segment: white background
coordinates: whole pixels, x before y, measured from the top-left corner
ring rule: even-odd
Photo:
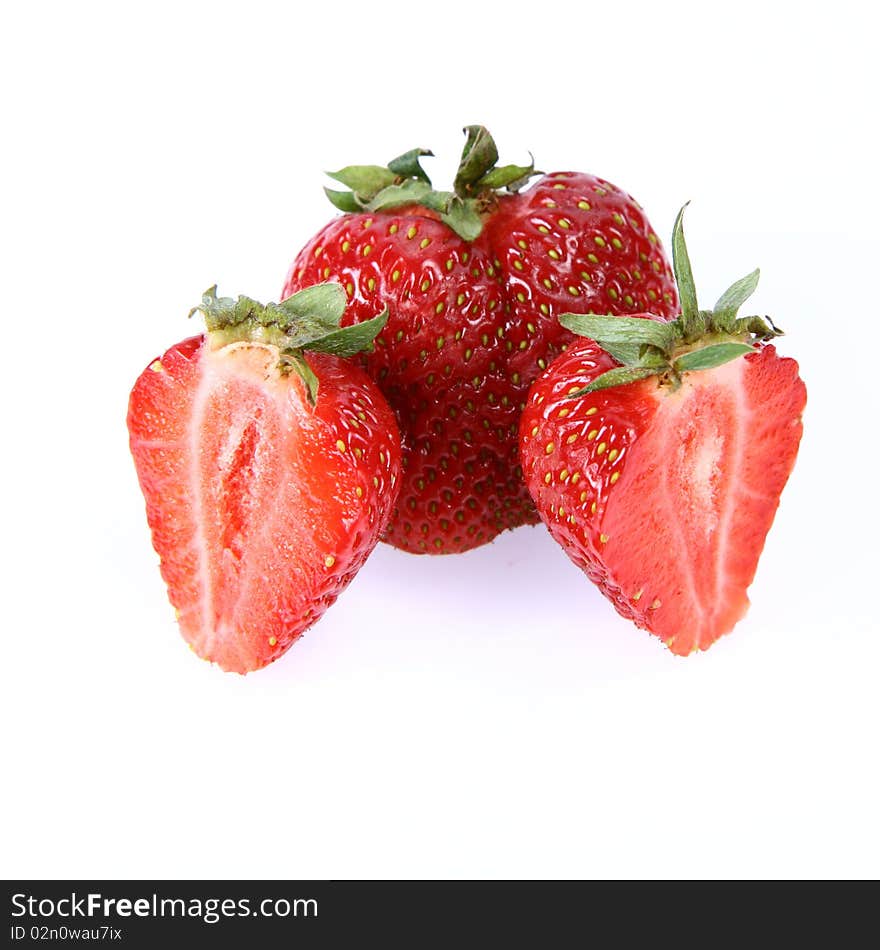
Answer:
[[[878,217],[875,36],[864,3],[707,5],[568,2],[516,8],[459,2],[407,4],[7,4],[2,15],[2,319],[3,497],[2,875],[12,877],[878,876],[878,809],[877,431]],[[178,636],[150,544],[124,426],[128,389],[145,364],[194,328],[184,317],[205,287],[275,299],[292,255],[334,212],[321,194],[322,172],[352,162],[384,162],[414,145],[435,149],[434,181],[449,182],[468,123],[489,125],[509,163],[534,153],[541,169],[594,171],[632,191],[664,237],[686,198],[692,260],[705,303],[758,263],[764,275],[754,303],[788,331],[779,349],[798,358],[810,392],[803,448],[757,573],[748,619],[706,654],[682,661],[619,618],[540,528],[522,529],[464,557],[418,559],[381,546],[328,615],[274,667],[241,679],[196,660]]]

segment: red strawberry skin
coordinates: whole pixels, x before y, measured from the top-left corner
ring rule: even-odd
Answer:
[[[443,223],[418,213],[346,215],[331,222],[298,254],[285,283],[282,298],[322,280],[341,282],[349,297],[344,323],[361,322],[387,304],[390,318],[363,363],[398,414],[404,450],[403,487],[386,539],[397,547],[417,553],[451,553],[466,550],[490,540],[503,529],[538,520],[517,472],[517,415],[526,390],[507,375],[505,330],[508,322],[503,278],[482,242],[467,243]]]
[[[526,482],[544,522],[571,559],[594,581],[622,615],[661,638],[673,653],[683,655],[706,648],[734,627],[748,607],[747,593],[799,446],[806,395],[795,360],[779,357],[772,344],[710,371],[686,373],[677,392],[662,386],[654,378],[568,398],[617,364],[591,340],[578,339],[533,386],[521,420],[520,443]]]
[[[364,364],[397,413],[403,440],[404,468],[400,500],[384,540],[415,553],[456,553],[490,542],[500,531],[539,520],[522,479],[517,442],[519,416],[531,383],[574,336],[558,324],[559,312],[631,313],[646,309],[671,319],[678,311],[674,284],[663,250],[635,201],[605,180],[571,172],[545,176],[525,193],[497,198],[484,218],[484,231],[468,243],[426,210],[414,206],[398,212],[346,214],[330,223],[295,257],[281,297],[327,279],[343,284],[350,302],[343,321],[360,323],[388,304],[389,320]]]
[[[520,373],[526,388],[574,337],[557,322],[560,312],[589,313],[631,316],[646,312],[671,320],[678,314],[678,300],[674,279],[660,242],[635,199],[608,181],[586,173],[556,172],[542,177],[530,189],[500,201],[496,212],[487,218],[485,235],[504,278],[510,310],[509,336],[512,346],[509,362],[510,371]]]
[[[144,497],[153,542],[183,636],[198,655],[238,674],[259,669],[281,656],[305,629],[315,623],[357,572],[385,529],[400,481],[399,437],[393,414],[371,380],[360,369],[335,356],[311,353],[305,357],[320,383],[317,404],[311,407],[297,374],[280,375],[275,347],[241,342],[212,351],[199,336],[173,346],[141,374],[131,393],[128,414],[130,445]]]

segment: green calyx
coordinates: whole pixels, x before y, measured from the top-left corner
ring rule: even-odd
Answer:
[[[213,350],[240,341],[276,346],[280,354],[278,368],[283,375],[295,371],[305,384],[310,404],[315,405],[318,392],[318,380],[302,354],[307,350],[347,357],[372,348],[374,339],[386,324],[388,316],[387,308],[375,318],[346,327],[339,326],[348,300],[342,287],[334,283],[325,283],[306,288],[281,302],[264,304],[245,296],[236,299],[216,296],[216,284],[203,294],[201,304],[191,310],[189,316],[201,311],[205,319],[209,344]]]
[[[601,375],[570,398],[577,398],[588,393],[656,376],[662,384],[677,389],[684,373],[714,368],[756,350],[755,344],[783,334],[769,318],[756,316],[740,317],[737,312],[757,287],[759,276],[757,269],[734,283],[719,299],[713,310],[700,310],[683,231],[683,215],[686,205],[679,212],[673,229],[672,244],[673,265],[682,311],[676,320],[664,323],[648,319],[598,315],[560,314],[560,323],[575,334],[595,340],[621,365]]]
[[[491,134],[482,126],[468,126],[464,130],[467,137],[452,191],[435,191],[419,160],[434,153],[424,149],[413,149],[394,159],[385,166],[371,165],[349,166],[327,174],[350,190],[342,191],[325,188],[325,192],[334,206],[345,213],[386,211],[412,204],[420,205],[436,213],[444,223],[465,240],[472,241],[482,232],[482,215],[496,202],[499,191],[516,192],[536,174],[533,161],[527,166],[507,165],[497,167],[498,151]]]

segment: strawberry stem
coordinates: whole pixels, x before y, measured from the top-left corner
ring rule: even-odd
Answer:
[[[494,139],[484,126],[473,125],[463,128],[467,137],[454,183],[455,192],[463,199],[471,196],[474,185],[496,165],[499,155]]]
[[[433,157],[433,152],[425,149],[412,149],[394,159],[388,163],[388,169],[401,179],[414,179],[423,181],[430,187],[431,183],[430,179],[421,166],[420,157]]]
[[[714,312],[717,320],[732,327],[738,310],[752,294],[757,286],[760,274],[759,268],[734,283],[721,296],[715,305]]]
[[[738,310],[757,287],[759,273],[757,269],[732,284],[719,299],[714,310],[700,312],[682,223],[685,205],[679,212],[674,225],[672,245],[673,263],[682,309],[677,320],[666,323],[650,319],[568,313],[559,315],[559,322],[573,333],[595,340],[621,365],[601,375],[570,398],[577,398],[587,393],[656,376],[665,384],[677,388],[684,373],[712,369],[755,350],[755,343],[768,340],[781,334],[769,318],[737,316]]]
[[[498,153],[493,138],[484,126],[475,125],[464,128],[467,137],[452,191],[434,190],[419,161],[422,157],[434,155],[430,150],[413,149],[392,160],[386,167],[374,165],[348,166],[327,175],[351,190],[343,191],[325,188],[327,196],[337,209],[345,213],[389,211],[400,207],[420,205],[436,213],[444,223],[465,240],[472,241],[478,237],[483,227],[483,213],[494,202],[499,191],[515,192],[535,175],[534,160],[527,166],[510,165],[497,167]]]
[[[689,201],[679,211],[674,224],[672,236],[672,263],[681,305],[681,319],[685,337],[698,336],[700,331],[700,318],[696,292],[691,266],[683,231],[683,215]]]
[[[201,304],[190,311],[190,317],[197,311],[204,315],[209,344],[214,350],[239,341],[273,345],[280,353],[278,368],[283,374],[294,370],[305,383],[310,402],[314,405],[317,397],[318,381],[302,354],[307,350],[328,353],[347,358],[372,347],[375,338],[385,325],[388,317],[387,307],[377,317],[346,327],[340,326],[347,300],[345,292],[337,283],[327,283],[306,288],[281,302],[264,304],[243,295],[235,299],[217,296],[215,284],[203,294]]]

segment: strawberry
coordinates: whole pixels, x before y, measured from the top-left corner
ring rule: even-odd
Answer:
[[[544,176],[525,193],[517,190],[535,174],[533,166],[496,166],[498,151],[484,127],[466,128],[468,136],[453,192],[434,191],[418,160],[429,151],[413,150],[382,166],[348,166],[332,176],[350,188],[349,192],[327,191],[335,205],[346,213],[323,228],[294,258],[281,297],[321,281],[336,281],[344,287],[350,302],[344,319],[355,323],[372,315],[381,303],[389,306],[389,321],[363,362],[397,413],[402,435],[404,469],[400,500],[384,540],[413,552],[448,553],[464,551],[492,540],[502,530],[538,521],[519,466],[517,439],[519,417],[531,382],[574,336],[556,320],[564,310],[628,313],[649,309],[670,319],[677,312],[674,283],[662,250],[638,204],[605,180],[562,172]]]
[[[570,331],[587,337],[571,345],[532,386],[519,430],[524,476],[541,517],[570,558],[594,581],[622,615],[661,638],[674,653],[684,655],[707,647],[732,629],[748,608],[747,594],[782,492],[794,464],[801,435],[806,391],[794,360],[780,357],[769,340],[779,333],[766,319],[736,316],[757,285],[758,270],[732,285],[711,311],[699,311],[679,213],[673,236],[673,261],[683,308],[679,319],[665,324],[644,314],[626,318],[568,314],[560,320]]]
[[[264,667],[285,652],[303,631],[316,622],[361,567],[387,525],[399,485],[400,465],[399,437],[393,414],[375,384],[345,358],[367,346],[386,321],[385,314],[347,329],[338,329],[346,298],[337,284],[313,287],[278,305],[216,297],[214,287],[204,295],[201,307],[209,332],[174,345],[140,375],[131,393],[128,414],[130,443],[163,576],[184,637],[198,655],[238,674]]]
[[[583,173],[557,172],[544,176],[532,188],[501,201],[486,223],[487,238],[506,278],[511,348],[509,370],[521,374],[526,389],[574,337],[557,319],[564,312],[630,315],[647,312],[671,319],[677,315],[678,305],[673,277],[658,239],[636,201],[608,181]]]

